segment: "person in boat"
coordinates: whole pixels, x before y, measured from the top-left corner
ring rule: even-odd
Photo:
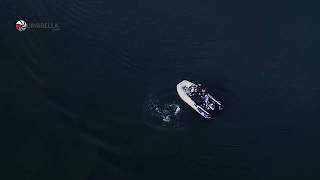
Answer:
[[[204,103],[202,92],[203,91],[199,91],[197,90],[194,97],[195,97],[195,102],[200,105],[203,105]]]
[[[203,90],[202,83],[201,85],[200,83],[196,85],[197,92],[201,92]]]
[[[197,94],[197,87],[195,86],[191,86],[190,88],[190,92],[191,96],[193,96]]]
[[[203,93],[200,93],[204,90],[203,89],[201,84],[196,84],[198,85],[194,85],[190,87],[190,92],[191,96],[197,95],[198,96],[199,96]]]
[[[204,102],[207,104],[209,104],[209,98],[208,94],[205,94],[203,97]]]
[[[204,90],[203,92],[202,90],[202,94],[203,93],[205,94],[203,94],[200,96],[201,98],[202,103],[201,103],[204,109],[206,110],[210,110],[209,104],[210,106],[209,97],[207,93],[206,95]]]
[[[202,94],[203,89],[201,84],[197,84],[195,88],[195,94],[200,97]]]

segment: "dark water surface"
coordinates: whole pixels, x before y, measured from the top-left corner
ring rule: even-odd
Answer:
[[[319,179],[319,130],[320,73],[319,52],[320,28],[318,8],[314,4],[286,2],[195,1],[156,1],[152,0],[124,1],[79,0],[75,1],[14,1],[4,0],[3,5],[1,29],[3,46],[1,53],[1,102],[0,107],[4,155],[1,161],[5,171],[2,179],[65,180],[138,179],[273,179]],[[205,121],[177,98],[175,85],[183,79],[201,82],[225,103],[225,110],[209,121]],[[14,30],[14,24],[19,18],[31,22],[58,22],[61,28],[57,31],[30,29],[22,33]],[[164,109],[176,105],[182,110],[166,119],[168,112]]]

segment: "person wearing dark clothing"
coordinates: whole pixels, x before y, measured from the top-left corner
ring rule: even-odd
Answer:
[[[203,88],[202,86],[203,85],[199,83],[198,85],[197,83],[197,92],[201,92]]]

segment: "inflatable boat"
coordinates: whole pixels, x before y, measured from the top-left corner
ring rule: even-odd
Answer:
[[[211,94],[207,93],[205,89],[203,89],[201,84],[195,84],[189,81],[185,80],[184,80],[179,83],[176,86],[178,94],[182,100],[186,103],[203,117],[208,119],[211,118],[214,111],[220,111],[224,108],[220,101],[217,101]]]

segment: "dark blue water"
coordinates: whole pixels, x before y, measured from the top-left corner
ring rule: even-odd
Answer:
[[[148,1],[144,0],[134,1],[42,1],[24,2],[5,0],[3,4],[1,29],[2,35],[0,76],[1,84],[0,92],[1,96],[0,112],[1,116],[4,157],[1,161],[5,171],[2,179],[69,179],[86,179],[90,180],[113,179],[265,179],[319,179],[319,117],[320,83],[319,61],[320,29],[318,8],[315,4],[271,1],[260,3],[253,1]],[[225,103],[225,110],[209,121],[204,120],[178,99],[175,89],[176,84],[183,79],[200,82]],[[61,26],[59,31],[32,29],[22,32],[15,30],[15,22],[21,18],[29,22],[57,22]],[[177,115],[170,114],[166,110],[170,105],[182,108]]]

